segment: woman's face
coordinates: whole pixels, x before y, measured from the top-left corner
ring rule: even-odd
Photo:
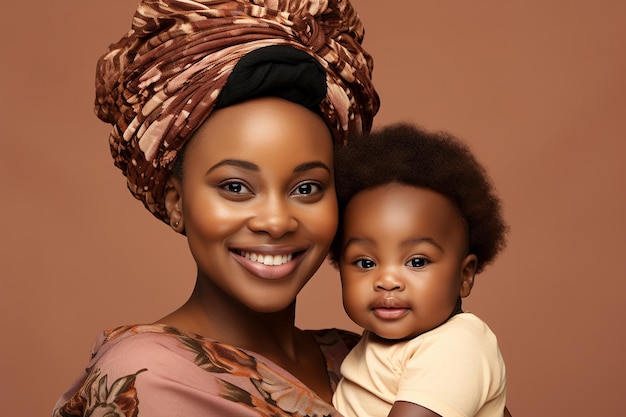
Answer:
[[[218,293],[257,312],[277,312],[289,306],[326,256],[337,226],[337,211],[333,172],[333,147],[330,133],[325,123],[319,116],[299,105],[277,98],[260,98],[215,111],[197,132],[185,153],[182,181],[174,181],[179,197],[177,202],[190,248],[199,268],[200,277],[211,293]]]
[[[467,255],[467,243],[466,228],[462,218],[451,202],[441,194],[427,189],[393,183],[360,192],[353,197],[346,208],[343,239],[344,247],[340,263],[344,305],[349,316],[357,323],[384,338],[393,339],[410,338],[434,328],[445,322],[455,309],[459,298],[469,295],[473,282],[476,260],[475,255]]]

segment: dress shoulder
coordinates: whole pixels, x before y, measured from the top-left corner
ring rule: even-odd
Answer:
[[[162,417],[174,415],[204,416],[209,409],[213,416],[291,415],[295,416],[336,415],[336,411],[307,387],[284,370],[260,355],[165,325],[133,325],[119,327],[102,333],[94,343],[91,360],[86,370],[56,403],[53,417],[68,417],[107,414],[114,416],[139,416]],[[333,390],[339,378],[339,365],[358,336],[344,331],[330,329],[311,331],[326,359],[329,378]]]
[[[334,328],[328,329],[310,331],[316,339],[321,350],[325,357],[332,391],[335,391],[342,375],[340,371],[341,365],[343,361],[350,351],[358,342],[360,338],[359,334],[344,330]]]

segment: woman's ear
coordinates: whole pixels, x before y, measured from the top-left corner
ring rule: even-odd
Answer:
[[[184,235],[183,207],[182,206],[182,182],[178,178],[171,176],[167,181],[165,191],[165,205],[170,226],[173,230]]]
[[[464,298],[470,295],[474,283],[474,279],[476,272],[477,262],[477,258],[475,254],[470,254],[465,257],[462,263],[461,276],[460,297]]]

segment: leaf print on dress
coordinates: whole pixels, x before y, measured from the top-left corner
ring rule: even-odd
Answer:
[[[198,340],[192,337],[179,333],[178,339],[190,350],[196,354],[194,362],[197,366],[209,372],[224,373],[258,379],[260,378],[256,369],[257,365],[256,359],[239,349],[232,346],[209,340]]]
[[[122,377],[114,381],[109,389],[107,382],[107,375],[101,375],[100,369],[92,369],[85,381],[81,387],[71,400],[55,411],[53,417],[136,417],[138,414],[138,405],[139,403],[135,386],[135,381],[138,374],[148,369],[142,369],[133,374]]]
[[[297,379],[292,379],[277,373],[264,364],[240,349],[214,341],[196,339],[180,333],[179,339],[185,346],[196,354],[194,363],[201,368],[209,372],[240,376],[247,378],[262,397],[260,399],[244,389],[223,379],[218,378],[223,391],[220,396],[231,401],[247,405],[264,416],[312,416],[320,417],[332,414],[330,406],[314,394]]]
[[[331,409],[329,405],[294,377],[293,379],[278,374],[262,364],[260,364],[258,369],[262,379],[252,381],[256,388],[266,399],[266,401],[273,403],[293,416],[314,416],[319,417],[331,414]]]

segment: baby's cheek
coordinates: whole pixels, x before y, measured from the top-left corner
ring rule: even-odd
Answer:
[[[349,279],[350,280],[344,280],[343,289],[343,297],[344,307],[348,315],[353,321],[362,326],[364,326],[364,322],[367,318],[368,311],[369,309],[367,301],[369,298],[368,292],[363,284],[355,282]]]

